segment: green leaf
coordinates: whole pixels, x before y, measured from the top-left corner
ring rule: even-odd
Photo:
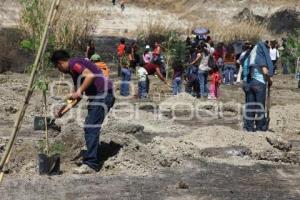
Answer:
[[[25,39],[21,41],[20,45],[21,49],[26,50],[30,50],[30,51],[34,49],[34,45],[32,41],[27,39]]]

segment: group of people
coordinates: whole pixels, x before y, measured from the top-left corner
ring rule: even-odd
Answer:
[[[279,57],[279,53],[274,41],[271,45],[267,42],[259,42],[254,45],[247,41],[243,43],[242,53],[237,53],[233,45],[224,46],[222,42],[215,47],[210,37],[205,38],[200,41],[197,37],[192,44],[190,39],[187,39],[187,43],[190,47],[190,65],[187,71],[187,92],[198,96],[199,97],[206,97],[208,92],[207,82],[208,78],[207,78],[210,74],[210,99],[215,99],[219,97],[219,87],[222,82],[229,85],[237,83],[243,82],[243,89],[245,93],[244,129],[246,132],[267,131],[269,127],[269,123],[270,119],[267,110],[269,105],[266,105],[270,97],[270,88],[272,85],[272,77],[276,72],[276,63]]]
[[[243,88],[245,95],[244,129],[248,132],[263,131],[267,131],[270,119],[267,113],[268,100],[270,96],[269,92],[272,85],[272,77],[276,72],[276,67],[279,56],[278,45],[276,41],[268,42],[259,42],[256,44],[252,44],[248,41],[244,41],[241,49],[237,50],[234,44],[224,45],[224,43],[218,43],[215,48],[214,43],[210,37],[206,36],[201,38],[196,37],[193,42],[189,37],[186,42],[188,55],[187,58],[188,64],[185,68],[183,63],[177,62],[172,63],[173,73],[172,80],[173,96],[182,92],[182,86],[185,79],[186,82],[184,91],[199,98],[207,98],[214,101],[220,97],[220,84],[230,85],[243,83]],[[164,66],[161,61],[162,59],[162,48],[157,41],[152,52],[149,45],[146,46],[142,57],[141,62],[134,62],[139,66],[137,72],[139,78],[138,89],[139,98],[146,98],[149,91],[149,80],[148,75],[152,75],[156,73],[161,80],[168,84],[165,78],[165,71]]]
[[[172,82],[173,80],[173,94],[176,95],[182,92],[182,88],[183,80],[186,79],[186,92],[201,98],[207,97],[211,99],[216,99],[220,96],[219,89],[222,82],[226,84],[233,84],[242,80],[245,97],[244,129],[249,132],[260,131],[267,131],[269,119],[266,115],[266,98],[268,98],[268,91],[272,84],[272,77],[274,73],[274,64],[272,48],[265,42],[259,42],[255,46],[245,41],[242,54],[236,55],[234,47],[231,45],[226,46],[220,42],[215,48],[211,38],[209,36],[201,39],[197,38],[192,43],[190,38],[187,40],[188,54],[187,59],[189,63],[187,67],[184,67],[183,63],[177,62],[172,63],[173,71]],[[105,63],[101,62],[101,57],[97,54],[94,42],[90,41],[86,50],[86,58],[71,58],[67,51],[61,50],[54,51],[51,60],[59,71],[63,73],[68,74],[72,77],[74,84],[74,92],[68,95],[69,102],[54,114],[56,118],[60,118],[80,102],[84,93],[89,98],[88,113],[85,122],[84,128],[87,150],[84,155],[82,165],[75,169],[75,173],[85,174],[100,170],[99,143],[99,138],[101,127],[106,115],[113,106],[115,101],[113,83],[109,78],[109,70]],[[119,69],[119,74],[121,77],[121,83],[120,94],[124,96],[130,95],[130,84],[132,72],[136,72],[138,79],[138,97],[142,99],[147,98],[149,91],[149,75],[156,75],[166,84],[171,86],[166,79],[165,68],[162,55],[162,47],[159,42],[155,42],[153,52],[148,44],[141,56],[139,56],[137,43],[133,42],[127,46],[125,39],[121,39],[117,49]],[[209,95],[208,94],[208,81],[210,78]],[[276,57],[280,56],[276,52]]]
[[[138,53],[138,47],[136,42],[133,42],[129,45],[127,45],[125,39],[121,39],[119,45],[117,46],[118,64],[118,74],[121,78],[120,93],[121,96],[129,96],[131,91],[130,90],[131,81],[133,72],[136,72],[138,79],[138,87],[137,96],[142,99],[147,98],[149,92],[149,88],[150,82],[148,76],[151,75],[155,75],[159,77],[165,84],[169,84],[166,79],[165,68],[162,58],[161,51],[161,45],[157,42],[155,43],[153,52],[151,50],[150,45],[146,45],[144,52],[141,56]]]

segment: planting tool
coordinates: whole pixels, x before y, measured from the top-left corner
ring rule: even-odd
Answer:
[[[45,131],[46,127],[45,122],[45,117],[36,116],[35,118],[34,116],[34,130],[37,131]],[[52,129],[56,131],[61,132],[61,127],[59,126],[55,123],[56,119],[57,118],[52,118],[48,117],[46,118],[47,120],[47,127],[48,129]]]
[[[271,96],[270,98],[271,93],[271,89],[269,84],[267,82],[266,87],[266,101],[265,110],[266,126],[267,130],[269,129],[270,119],[271,121],[270,117],[270,113],[271,101]]]

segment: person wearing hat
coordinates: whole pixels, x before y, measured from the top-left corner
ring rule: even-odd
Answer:
[[[101,58],[99,54],[96,54],[92,55],[92,56],[90,60],[102,70],[103,74],[106,78],[109,78],[109,75],[110,71],[107,65],[103,62],[101,62]]]

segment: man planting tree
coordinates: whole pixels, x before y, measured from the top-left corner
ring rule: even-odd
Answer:
[[[70,74],[73,80],[75,91],[66,97],[73,103],[63,106],[55,115],[55,117],[59,118],[66,114],[70,110],[79,103],[84,93],[88,98],[89,104],[87,108],[88,112],[84,126],[85,138],[87,150],[84,155],[81,167],[75,169],[73,173],[80,174],[88,174],[100,170],[99,145],[99,138],[101,127],[106,115],[114,104],[113,85],[111,81],[104,76],[101,70],[93,63],[82,58],[71,58],[67,52],[63,50],[58,50],[53,53],[51,60],[59,71],[65,74]]]

